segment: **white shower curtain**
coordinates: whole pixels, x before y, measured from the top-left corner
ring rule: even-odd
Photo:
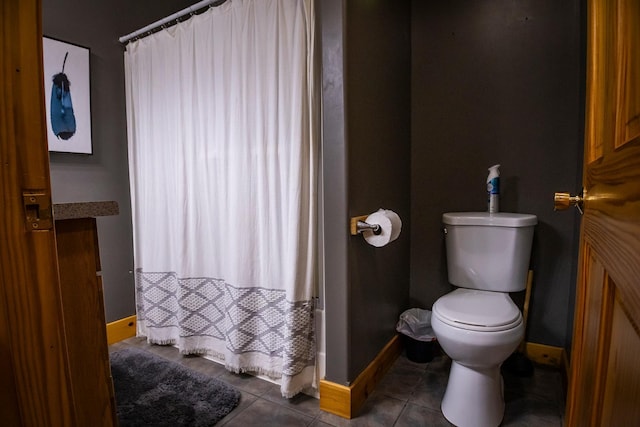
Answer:
[[[207,353],[222,360],[234,372],[252,371],[281,379],[282,394],[289,398],[313,383],[315,358],[314,319],[317,146],[314,113],[313,43],[314,23],[312,0],[232,0],[177,25],[129,44],[125,53],[129,158],[133,218],[138,332],[154,344],[177,344],[183,353]]]

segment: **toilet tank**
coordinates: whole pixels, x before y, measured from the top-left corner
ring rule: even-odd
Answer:
[[[525,289],[533,239],[534,227],[537,223],[537,216],[529,214],[473,212],[443,213],[442,220],[444,225],[449,283],[465,288],[504,292],[517,292]]]

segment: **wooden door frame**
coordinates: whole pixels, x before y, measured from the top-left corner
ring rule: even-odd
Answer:
[[[48,148],[46,138],[42,53],[42,21],[40,0],[3,0],[0,4],[0,84],[2,96],[0,103],[0,219],[0,359],[3,391],[0,395],[0,410],[7,425],[28,426],[75,426],[74,402],[70,380],[63,322],[54,228],[46,226],[35,229],[27,223],[23,199],[24,192],[33,191],[43,194],[44,205],[51,202]]]

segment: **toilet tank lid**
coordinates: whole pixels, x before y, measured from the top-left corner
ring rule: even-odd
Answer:
[[[531,214],[513,213],[499,212],[501,213],[475,212],[451,212],[442,214],[442,220],[445,225],[463,225],[486,226],[517,227],[522,227],[537,225],[537,217]]]

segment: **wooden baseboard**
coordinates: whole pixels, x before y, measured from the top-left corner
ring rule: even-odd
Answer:
[[[347,419],[352,419],[351,394],[351,388],[343,385],[327,381],[323,379],[324,380],[320,380],[319,389],[320,398],[319,403],[320,409]]]
[[[134,315],[106,324],[107,333],[107,337],[108,345],[121,341],[128,338],[136,336],[136,316]]]
[[[536,343],[526,342],[526,356],[533,362],[538,364],[551,366],[559,368],[563,368],[563,362],[566,357],[563,347],[555,347]]]
[[[395,335],[350,386],[346,386],[321,379],[319,386],[320,398],[319,406],[321,410],[349,419],[355,417],[363,405],[367,398],[372,392],[402,351],[402,345],[399,336]]]

